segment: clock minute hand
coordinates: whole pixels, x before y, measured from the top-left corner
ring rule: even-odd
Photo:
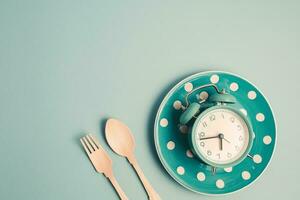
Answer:
[[[200,140],[204,140],[208,139],[219,138],[218,134],[217,136],[213,136],[204,138],[200,138]]]

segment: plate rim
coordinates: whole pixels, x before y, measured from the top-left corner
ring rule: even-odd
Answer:
[[[164,97],[157,111],[154,124],[154,141],[157,154],[161,163],[170,176],[178,183],[185,188],[193,192],[204,195],[211,196],[222,196],[232,194],[238,192],[247,188],[250,186],[259,179],[269,166],[272,161],[277,145],[278,136],[277,133],[277,123],[275,115],[272,107],[265,95],[260,90],[258,87],[247,79],[241,76],[234,73],[220,70],[206,70],[208,71],[204,71],[193,74],[190,75],[180,81],[170,89]],[[172,174],[173,170],[169,169],[169,167],[165,164],[165,160],[162,158],[162,154],[159,148],[157,139],[158,129],[157,131],[159,116],[161,113],[162,109],[170,95],[181,85],[185,82],[197,76],[206,74],[207,73],[222,73],[232,75],[237,77],[246,81],[255,87],[256,90],[260,92],[260,93],[264,98],[268,104],[270,108],[274,120],[275,130],[275,137],[274,148],[271,155],[270,159],[266,166],[258,176],[257,178],[247,185],[237,190],[231,192],[215,194],[200,192],[195,190],[178,179]]]

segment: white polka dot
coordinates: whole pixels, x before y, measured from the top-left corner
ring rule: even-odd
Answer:
[[[260,122],[263,122],[265,119],[265,117],[263,113],[258,113],[256,116],[256,120]]]
[[[177,110],[180,110],[182,106],[182,105],[181,101],[177,100],[173,103],[173,107]]]
[[[191,150],[187,150],[186,152],[186,156],[190,158],[193,158],[193,152],[192,154]]]
[[[160,121],[160,125],[163,127],[167,127],[168,123],[168,120],[166,118],[162,118]]]
[[[249,180],[251,178],[251,174],[247,171],[243,171],[242,174],[242,178],[245,180]]]
[[[203,172],[199,172],[197,175],[197,179],[200,181],[204,181],[206,178],[205,174]]]
[[[224,171],[229,173],[232,172],[232,167],[227,167],[229,168],[224,168]]]
[[[245,115],[246,117],[247,115],[247,110],[243,108],[239,110]]]
[[[202,91],[199,95],[200,100],[206,100],[208,97],[208,93],[206,91]]]
[[[258,164],[262,162],[262,157],[258,154],[257,154],[253,156],[253,161]]]
[[[214,84],[218,82],[219,80],[219,76],[215,74],[211,76],[210,79],[211,83],[215,83]]]
[[[253,131],[253,140],[256,136],[254,132]]]
[[[250,100],[254,100],[256,97],[257,96],[255,91],[249,91],[248,93],[248,97]]]
[[[266,135],[265,137],[264,135],[263,142],[264,144],[268,145],[272,142],[272,138],[268,135]]]
[[[230,90],[235,91],[237,91],[239,89],[239,85],[236,83],[234,82],[230,84]]]
[[[173,150],[175,147],[175,143],[173,141],[169,141],[167,144],[167,148],[170,150]]]
[[[188,126],[186,125],[180,125],[179,129],[181,133],[185,133],[184,134],[188,133]]]
[[[192,91],[193,87],[192,83],[189,82],[184,85],[184,89],[188,92]]]
[[[220,189],[224,188],[225,184],[223,180],[222,179],[218,179],[216,182],[216,186]]]
[[[185,173],[185,169],[181,166],[177,167],[177,172],[179,175],[183,175]]]

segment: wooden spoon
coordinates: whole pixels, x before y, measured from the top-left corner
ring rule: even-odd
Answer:
[[[106,139],[109,145],[113,150],[116,153],[122,156],[127,158],[127,159],[133,167],[138,175],[148,195],[149,200],[160,200],[160,197],[152,187],[146,178],[141,169],[139,166],[134,154],[135,142],[132,134],[129,128],[123,123],[115,119],[109,119],[106,123],[105,131]]]

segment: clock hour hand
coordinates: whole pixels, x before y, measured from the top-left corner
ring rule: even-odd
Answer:
[[[230,143],[230,141],[225,138],[223,133],[219,133],[218,136],[220,140],[220,150],[223,150],[223,138],[226,142]]]

